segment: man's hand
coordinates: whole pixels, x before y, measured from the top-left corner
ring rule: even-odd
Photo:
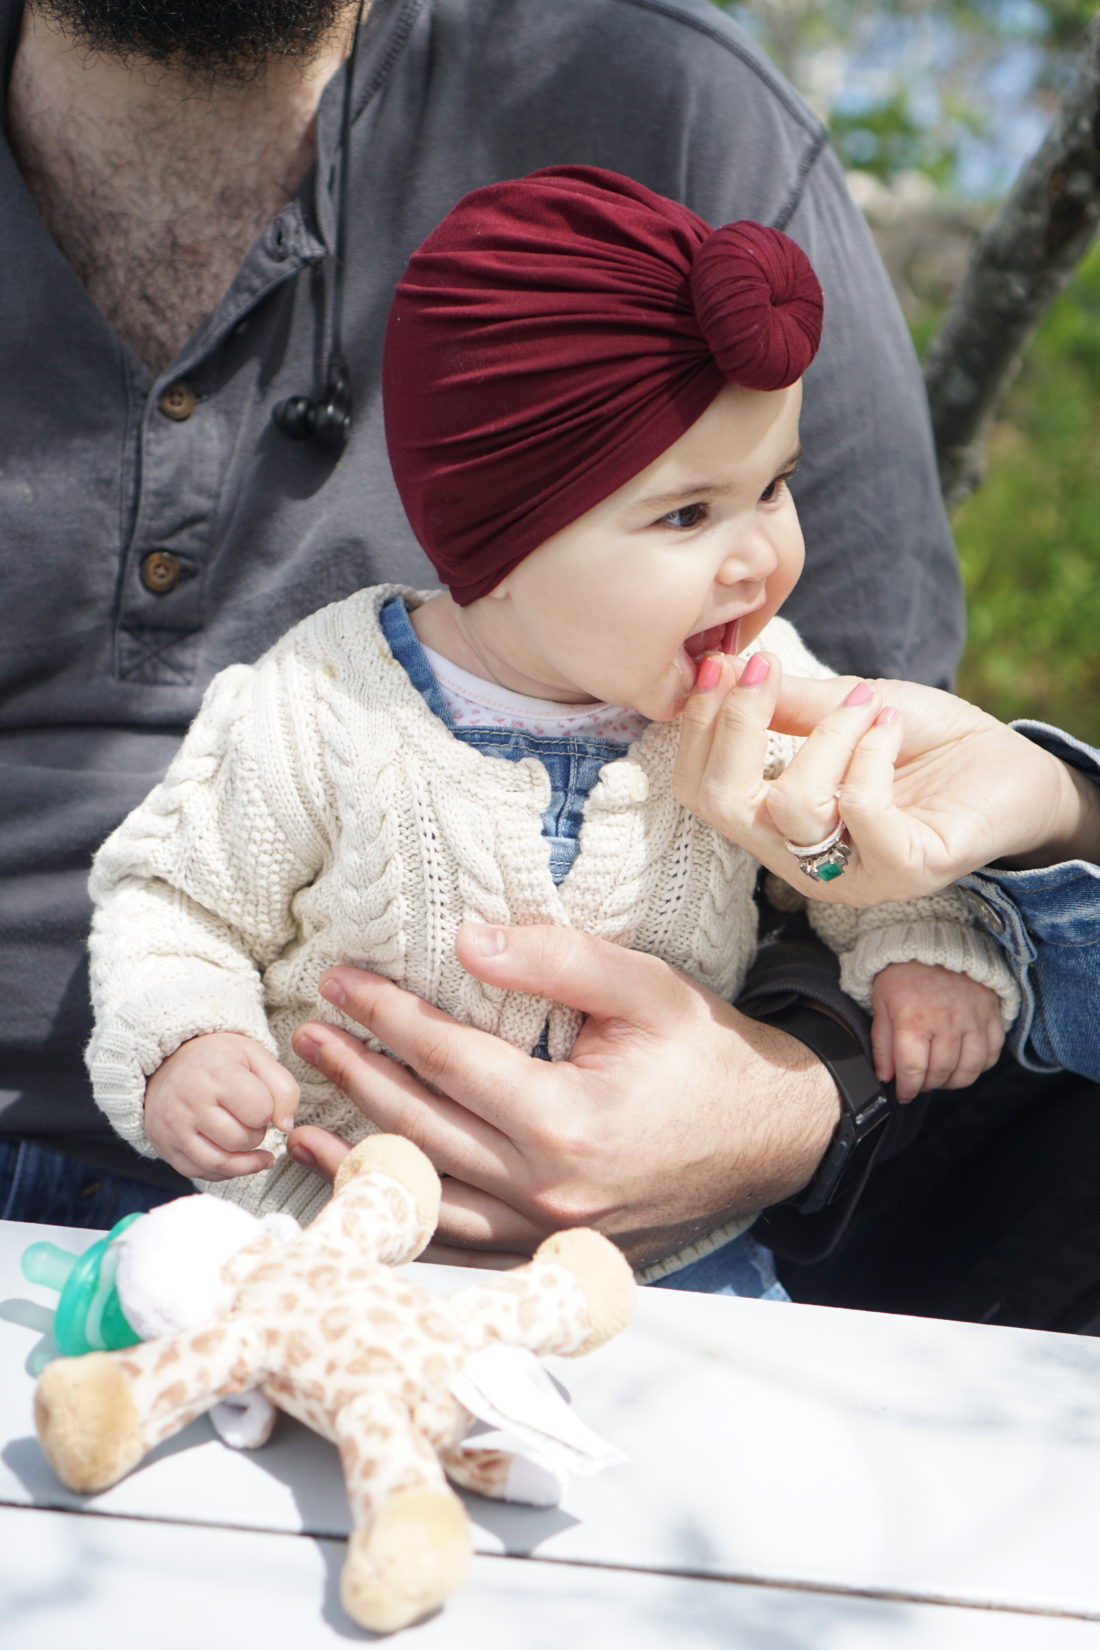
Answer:
[[[445,1179],[438,1237],[424,1258],[470,1265],[508,1266],[529,1255],[548,1232],[575,1225],[592,1225],[617,1241],[635,1266],[651,1263],[737,1215],[754,1213],[806,1185],[828,1143],[840,1112],[835,1088],[825,1069],[799,1041],[751,1020],[656,959],[559,927],[494,928],[466,925],[455,945],[462,965],[487,984],[545,995],[588,1014],[568,1062],[545,1063],[451,1017],[385,980],[347,966],[331,970],[321,981],[321,993],[369,1030],[405,1064],[367,1050],[357,1038],[331,1025],[309,1022],[294,1034],[295,1051],[341,1088],[378,1127],[408,1136],[425,1150]],[[303,1126],[289,1140],[291,1155],[331,1177],[348,1148],[323,1130]]]
[[[164,1160],[183,1175],[214,1181],[255,1173],[273,1166],[273,1153],[258,1149],[270,1125],[289,1131],[300,1094],[295,1079],[261,1044],[242,1034],[225,1032],[199,1035],[180,1045],[147,1080],[145,1100],[146,1137]]]

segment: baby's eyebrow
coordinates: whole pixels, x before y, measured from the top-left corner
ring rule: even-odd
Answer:
[[[698,482],[669,492],[649,496],[638,501],[639,507],[667,509],[683,502],[696,500],[703,496],[712,498],[727,495],[735,490],[727,484],[719,484],[711,482]]]
[[[664,493],[649,496],[638,501],[639,507],[667,510],[680,503],[693,501],[703,497],[713,498],[725,496],[737,490],[731,486],[708,481],[701,481]],[[803,450],[800,444],[775,471],[776,477],[791,474],[802,458]]]

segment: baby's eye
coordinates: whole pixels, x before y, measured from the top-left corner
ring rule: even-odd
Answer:
[[[779,476],[772,481],[760,496],[760,502],[764,504],[773,504],[779,501],[786,487],[787,476]]]
[[[678,508],[669,512],[661,518],[661,524],[677,530],[687,530],[699,525],[701,521],[705,519],[707,512],[707,506],[702,503],[692,503]]]

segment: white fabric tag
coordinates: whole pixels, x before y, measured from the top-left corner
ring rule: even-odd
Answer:
[[[526,1457],[553,1472],[590,1474],[629,1458],[604,1440],[574,1415],[547,1371],[530,1350],[497,1343],[473,1354],[451,1381],[452,1393],[473,1416],[499,1430],[491,1435],[484,1432],[465,1440],[466,1449],[503,1448]]]

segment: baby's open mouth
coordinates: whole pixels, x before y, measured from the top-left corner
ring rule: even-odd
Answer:
[[[684,644],[685,651],[692,661],[697,662],[705,653],[718,652],[726,654],[735,654],[738,648],[740,625],[739,619],[733,619],[723,624],[712,626],[689,637]]]

